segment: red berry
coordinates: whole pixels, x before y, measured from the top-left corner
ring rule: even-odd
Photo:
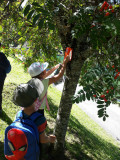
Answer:
[[[104,10],[107,10],[108,8],[109,7],[104,7]]]
[[[106,6],[107,7],[110,5],[107,3]]]
[[[112,9],[112,6],[109,6],[109,9]]]
[[[92,25],[91,28],[95,27],[95,25]]]
[[[107,102],[107,100],[108,99],[104,98],[104,101]]]
[[[109,93],[109,90],[107,90],[106,93]]]
[[[111,87],[112,91],[114,88],[115,87]]]
[[[5,49],[5,46],[2,47]]]
[[[112,68],[116,67],[114,66],[113,64]]]
[[[98,11],[102,12],[103,10],[103,8],[99,8],[101,9]]]
[[[118,72],[118,69],[116,69],[116,72]]]
[[[105,98],[105,95],[102,95],[99,97],[104,98]]]
[[[114,9],[112,9],[111,11],[113,14],[114,10]]]
[[[107,1],[103,1],[105,2],[102,4],[106,5],[107,3]]]
[[[96,97],[96,95],[93,95],[93,97]]]
[[[105,15],[105,16],[109,16],[110,14],[108,11]]]
[[[113,78],[116,79],[117,79],[118,76],[117,75]]]
[[[102,10],[106,5],[107,3],[105,0],[103,4],[101,7]]]

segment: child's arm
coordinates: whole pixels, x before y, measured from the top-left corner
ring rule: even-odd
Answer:
[[[44,131],[41,135],[40,133],[39,140],[40,138],[40,143],[54,143],[56,139],[56,136],[54,135],[49,135],[48,137]]]
[[[57,65],[53,67],[53,68],[48,71],[46,71],[46,73],[43,78],[44,78],[44,79],[50,75],[58,68],[59,68],[60,64],[57,64]]]
[[[70,57],[68,55],[63,61],[63,62],[62,66],[58,74],[50,78],[49,79],[49,85],[58,81],[63,75],[64,74],[67,63],[70,61]]]

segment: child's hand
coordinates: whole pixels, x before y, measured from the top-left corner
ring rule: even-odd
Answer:
[[[56,137],[55,135],[49,135],[50,141],[50,143],[55,143]]]
[[[66,64],[71,60],[69,55],[67,55],[67,56],[64,61],[65,61]]]

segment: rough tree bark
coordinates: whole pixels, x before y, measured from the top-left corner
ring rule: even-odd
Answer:
[[[88,53],[86,56],[86,52],[89,47],[90,46],[86,45],[86,41],[84,40],[87,38],[83,38],[72,40],[70,43],[70,32],[66,34],[66,36],[61,37],[61,41],[63,48],[66,46],[68,46],[73,48],[73,54],[72,61],[68,63],[66,70],[66,77],[63,90],[61,99],[57,115],[55,128],[54,131],[55,136],[56,134],[57,140],[57,141],[54,146],[54,154],[56,158],[54,159],[63,159],[64,153],[65,137],[67,129],[69,119],[71,111],[72,105],[72,97],[74,96],[78,82],[80,75],[81,69],[85,61],[88,56]],[[61,33],[61,29],[60,31],[60,35],[62,35],[65,33]],[[63,29],[62,32],[64,32]],[[70,44],[71,42],[71,46]]]
[[[76,58],[68,65],[66,73],[66,79],[65,81],[63,90],[61,100],[58,111],[56,120],[56,124],[54,132],[57,138],[57,141],[54,147],[55,152],[55,156],[60,159],[62,159],[64,154],[65,137],[67,129],[69,118],[72,106],[72,97],[75,93],[75,92],[78,82],[80,75],[81,69],[84,62],[84,60]]]

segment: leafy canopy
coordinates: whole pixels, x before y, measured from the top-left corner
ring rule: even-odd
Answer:
[[[25,66],[29,65],[35,61],[47,61],[51,62],[51,64],[55,63],[56,57],[58,50],[64,49],[61,39],[66,38],[66,45],[73,47],[73,53],[74,55],[75,46],[71,44],[75,39],[78,44],[86,44],[87,48],[92,52],[87,52],[87,57],[81,71],[80,84],[84,88],[74,97],[73,102],[79,102],[83,101],[87,99],[89,100],[91,99],[97,102],[98,106],[98,113],[99,117],[103,117],[103,120],[106,120],[107,114],[106,109],[114,99],[118,86],[120,71],[120,44],[119,46],[120,38],[120,19],[119,4],[112,5],[106,1],[97,5],[93,5],[87,1],[84,2],[79,0],[80,1],[72,0],[70,1],[66,0],[62,1],[56,0],[28,1],[26,6],[22,7],[24,0],[19,2],[6,0],[1,6],[0,10],[1,14],[0,36],[3,46],[2,46],[6,53],[9,53],[10,50],[12,54],[22,54],[25,58]],[[14,46],[20,45],[20,49],[17,50],[13,48],[10,48],[11,44]],[[27,43],[28,49],[24,48],[23,46],[26,41]],[[77,54],[81,54],[82,47],[80,48]],[[85,56],[86,52],[87,51],[83,51],[81,56]],[[70,34],[69,38],[66,37]]]

